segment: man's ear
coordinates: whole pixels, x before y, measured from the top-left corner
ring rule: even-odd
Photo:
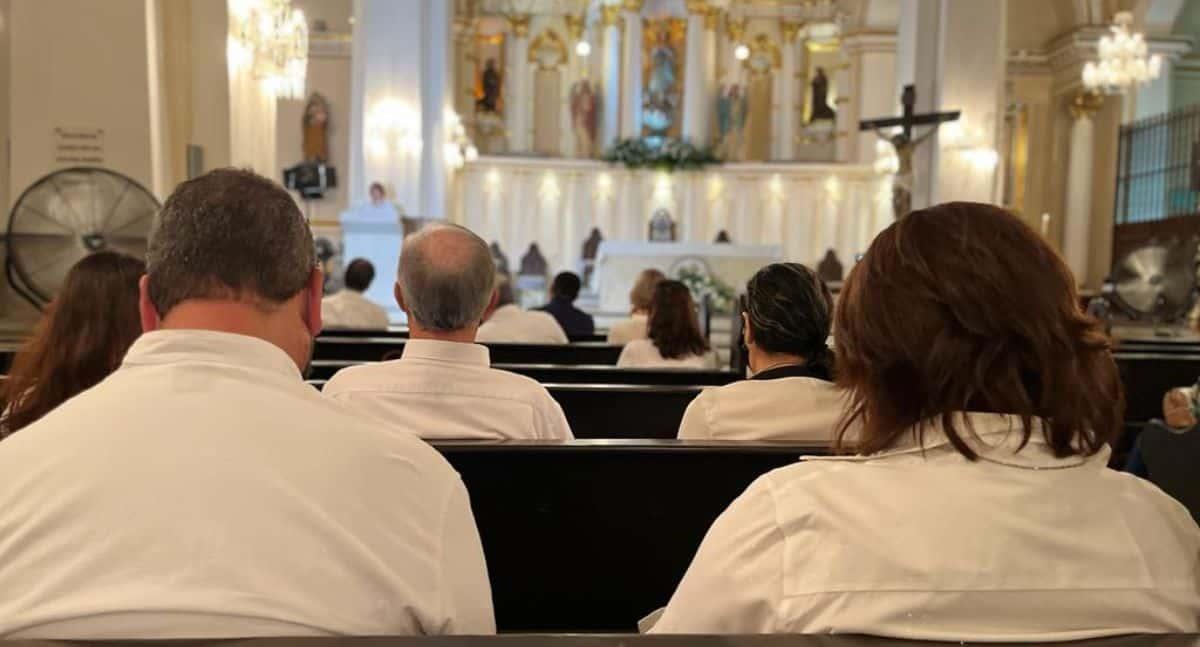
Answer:
[[[408,313],[400,283],[397,280],[394,284],[394,297],[397,304],[401,310],[407,314]]]
[[[748,347],[753,343],[753,334],[749,322],[748,313],[744,312],[741,313],[742,321],[742,330],[743,344]]]
[[[322,326],[321,305],[323,294],[324,278],[323,273],[319,267],[314,267],[310,274],[305,290],[305,294],[307,318],[306,322],[309,332],[315,337],[321,332]]]
[[[148,275],[143,275],[139,281],[139,313],[143,332],[150,332],[156,330],[160,327],[160,317],[149,295],[149,284]]]
[[[499,294],[498,290],[493,290],[487,306],[484,311],[481,321],[485,322],[490,318],[497,308]]]

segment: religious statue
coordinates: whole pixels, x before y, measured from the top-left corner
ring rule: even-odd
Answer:
[[[811,110],[809,123],[821,120],[836,120],[836,111],[828,103],[828,93],[829,81],[823,67],[817,67],[814,77],[811,82]]]
[[[717,111],[718,139],[717,148],[720,153],[720,157],[729,161],[739,160],[742,152],[743,135],[748,113],[747,99],[741,85],[735,83],[726,87],[721,91],[718,101]]]
[[[658,33],[657,43],[651,50],[649,56],[650,64],[646,94],[643,100],[643,122],[655,136],[663,137],[672,124],[676,100],[674,89],[677,82],[677,75],[676,71],[677,57],[669,42],[669,33],[664,29]]]
[[[319,93],[314,92],[310,96],[305,106],[302,121],[302,144],[303,162],[329,162],[328,131],[330,127],[330,111],[327,99]]]
[[[575,139],[576,157],[589,158],[594,157],[594,148],[597,132],[597,97],[589,80],[583,79],[573,85],[570,92],[570,104],[572,128]]]
[[[482,95],[476,102],[476,112],[496,113],[500,98],[502,78],[496,67],[496,62],[494,58],[488,58],[481,76],[481,83]]]
[[[915,89],[913,85],[906,85],[902,93],[903,113],[901,117],[893,117],[860,121],[860,131],[873,130],[879,138],[892,145],[898,164],[893,180],[892,197],[894,217],[898,220],[912,211],[912,191],[914,186],[913,155],[918,146],[933,134],[940,123],[958,120],[961,111],[951,111],[925,114],[919,115],[915,114]],[[932,126],[931,130],[914,139],[912,134],[913,126]],[[891,135],[885,134],[884,128],[900,127],[900,132]]]

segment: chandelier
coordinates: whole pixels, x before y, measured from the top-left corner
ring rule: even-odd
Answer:
[[[304,95],[308,45],[308,29],[303,11],[292,7],[289,0],[228,0],[229,16],[228,64],[233,71],[248,70],[254,79],[262,83],[268,93],[278,98],[302,99]]]
[[[1148,56],[1148,47],[1141,33],[1131,33],[1130,28],[1134,18],[1130,12],[1118,12],[1114,17],[1114,24],[1110,26],[1111,34],[1101,37],[1097,46],[1099,61],[1086,63],[1082,72],[1082,81],[1088,91],[1109,94],[1121,93],[1136,85],[1144,84],[1159,77],[1162,61],[1159,55]]]

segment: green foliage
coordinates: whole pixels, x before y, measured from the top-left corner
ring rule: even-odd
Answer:
[[[677,278],[680,282],[684,283],[697,301],[702,301],[705,296],[709,297],[710,306],[715,313],[728,313],[732,312],[735,295],[733,288],[716,277],[703,273],[692,268],[684,267],[679,269]]]
[[[617,142],[603,154],[602,159],[610,163],[621,164],[630,169],[649,168],[671,172],[678,170],[698,170],[710,165],[721,164],[722,160],[716,156],[712,148],[699,148],[686,140],[670,140],[658,147],[650,146],[643,138],[629,138]]]

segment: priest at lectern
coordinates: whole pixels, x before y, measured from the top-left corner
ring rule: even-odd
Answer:
[[[344,258],[366,258],[379,270],[381,279],[373,282],[363,295],[387,310],[393,322],[401,321],[403,316],[395,302],[393,294],[394,279],[403,237],[400,208],[388,199],[383,184],[376,182],[369,186],[370,200],[359,204],[343,212],[341,216]]]

